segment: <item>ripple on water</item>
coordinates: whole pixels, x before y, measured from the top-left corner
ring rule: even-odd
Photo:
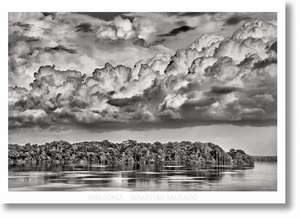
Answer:
[[[93,174],[89,174],[89,173],[84,174],[80,173],[81,174],[75,173],[77,174],[70,174],[72,173],[63,175],[63,177],[68,178],[79,178],[83,177],[94,176]]]
[[[183,176],[178,176],[174,175],[176,176],[169,176],[163,177],[163,179],[168,180],[170,182],[200,182],[198,181],[203,180],[206,178],[204,177],[199,177]]]
[[[76,190],[80,189],[85,186],[81,184],[70,184],[58,182],[56,183],[50,183],[39,185],[30,186],[24,187],[20,187],[12,188],[9,190],[14,191],[61,191]]]

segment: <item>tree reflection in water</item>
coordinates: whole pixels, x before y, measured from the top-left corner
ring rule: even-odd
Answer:
[[[34,165],[23,165],[10,169],[10,174],[9,185],[11,190],[45,190],[49,191],[66,190],[70,191],[99,190],[125,190],[148,191],[168,191],[177,190],[181,191],[198,190],[206,190],[211,183],[219,183],[226,172],[239,172],[238,176],[243,176],[243,171],[237,171],[233,168],[219,167],[210,167],[202,168],[172,165],[159,165],[155,164],[147,165],[136,164],[128,165],[102,165],[92,164],[90,165],[69,165],[65,166],[57,165],[44,165],[40,166]]]

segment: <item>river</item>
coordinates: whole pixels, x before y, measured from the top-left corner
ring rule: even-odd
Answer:
[[[124,166],[120,167],[103,165],[69,166],[45,167],[47,166],[26,166],[9,169],[9,191],[276,191],[277,187],[277,162],[255,162],[255,167],[251,169],[246,169],[242,170],[238,169],[214,168],[205,169],[201,168],[188,168],[181,166],[151,166],[145,167],[133,166],[129,167]]]

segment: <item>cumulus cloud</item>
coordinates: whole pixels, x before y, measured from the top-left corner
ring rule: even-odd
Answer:
[[[232,36],[233,39],[237,39],[244,40],[248,38],[260,39],[264,41],[265,42],[269,41],[275,38],[277,34],[276,27],[276,25],[269,22],[265,22],[258,20],[253,20],[255,21],[245,23],[242,27],[235,32],[234,33]]]
[[[121,16],[117,16],[112,20],[103,20],[82,14],[66,13],[56,13],[52,14],[44,13],[9,13],[9,82],[12,86],[16,85],[28,88],[30,83],[34,78],[33,72],[36,72],[40,66],[54,64],[57,68],[62,70],[71,69],[77,70],[87,74],[91,74],[95,68],[103,67],[106,62],[116,65],[123,64],[132,67],[138,60],[150,58],[156,54],[166,50],[169,53],[174,51],[163,46],[154,46],[150,45],[153,39],[155,31],[155,24],[148,19],[142,17],[138,17],[131,19]]]
[[[113,40],[113,41],[117,40],[140,39],[144,40],[148,43],[151,39],[151,38],[156,31],[155,27],[155,23],[151,22],[152,21],[147,19],[141,18],[134,18],[132,19],[125,17],[118,16],[111,21],[106,23],[107,24],[102,25],[97,28],[97,37],[101,39]]]
[[[142,58],[130,67],[123,64],[106,63],[93,69],[92,73],[88,74],[80,69],[72,68],[62,70],[52,64],[39,67],[35,72],[29,86],[24,88],[14,82],[10,82],[9,95],[9,122],[10,128],[15,128],[31,126],[82,125],[93,127],[100,127],[109,124],[126,124],[131,125],[179,121],[183,123],[194,122],[267,122],[276,120],[277,84],[277,48],[276,24],[267,22],[249,19],[229,36],[214,33],[201,35],[187,47],[173,52],[163,46],[158,46],[150,48],[160,52],[152,53],[152,57]],[[138,21],[134,18],[122,17],[117,17],[98,26],[98,20],[89,24],[74,22],[75,31],[85,34],[94,31],[96,38],[105,40],[118,41],[140,38],[146,41],[152,40],[152,35],[159,27],[149,23],[149,19],[143,18]],[[34,33],[18,35],[16,32],[14,37],[22,37],[21,41],[15,40],[19,46],[12,46],[11,56],[18,56],[10,59],[13,63],[11,67],[15,66],[17,60],[21,60],[20,55],[28,55],[39,40],[36,36],[40,34],[39,30]],[[72,44],[57,44],[51,41],[46,47],[59,53],[81,54]],[[26,27],[14,23],[14,27],[26,32]],[[20,69],[28,69],[29,62],[23,63],[24,67]],[[32,41],[33,46],[23,40]],[[62,23],[62,29],[69,28],[69,24],[64,28]],[[187,15],[175,15],[182,18]],[[37,54],[41,49],[37,47]]]

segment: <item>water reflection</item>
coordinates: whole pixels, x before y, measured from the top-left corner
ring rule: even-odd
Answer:
[[[241,191],[245,190],[266,191],[276,190],[277,183],[276,180],[276,163],[256,163],[255,168],[242,170],[229,169],[225,167],[213,168],[188,168],[181,166],[156,166],[158,165],[142,166],[137,165],[129,166],[85,165],[51,166],[30,166],[30,165],[9,169],[9,191],[106,191],[170,191],[221,191],[236,190]]]

